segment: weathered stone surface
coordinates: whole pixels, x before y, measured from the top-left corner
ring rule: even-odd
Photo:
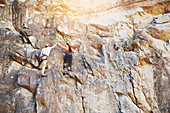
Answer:
[[[118,105],[119,103],[117,102],[115,97],[114,94],[111,89],[108,85],[105,80],[101,80],[100,79],[96,80],[93,80],[95,81],[85,83],[82,88],[83,89],[82,92],[83,104],[84,108],[84,112],[111,112],[109,111],[115,112],[115,113],[119,111]]]
[[[30,113],[35,112],[33,98],[33,94],[26,89],[22,88],[20,88],[16,93],[14,99],[15,97],[15,105],[20,107],[16,107],[15,110],[17,112],[26,112]]]
[[[59,73],[56,68],[52,69],[46,74],[49,76],[42,78],[42,79],[37,89],[36,101],[37,107],[37,112],[70,112],[81,113],[83,112],[82,103],[82,99],[79,91],[81,90],[76,90],[74,86],[75,81],[68,77],[68,82],[70,83],[60,83],[59,80]]]
[[[36,44],[37,40],[36,37],[32,36],[29,36],[28,38],[31,44],[34,48],[36,48]]]
[[[20,70],[18,74],[18,77],[17,82],[20,86],[25,88],[30,91],[30,92],[35,93],[36,90],[40,81],[40,74],[39,76],[37,71],[26,68],[25,68],[21,70]]]
[[[152,5],[148,6],[145,6],[143,7],[144,11],[150,14],[155,15],[169,13],[170,8],[169,7],[169,2],[165,0],[166,1],[162,2]],[[158,9],[159,7],[159,11]]]
[[[14,71],[13,73],[7,74],[3,76],[2,75],[1,73],[0,80],[1,78],[0,83],[0,88],[1,86],[0,95],[0,112],[5,112],[9,111],[10,112],[14,112],[15,110],[15,104],[9,104],[5,101],[13,101],[12,95],[13,96],[14,96],[17,88],[17,86],[15,85],[17,77],[17,72]],[[8,97],[9,94],[9,99]]]
[[[7,113],[14,112],[26,112],[31,113],[35,112],[34,106],[33,95],[33,94],[26,89],[24,88],[20,88],[18,89],[18,88],[12,91],[8,94],[5,96],[4,105],[4,109],[3,107],[0,111],[3,112],[7,111]],[[6,111],[3,111],[4,110]]]
[[[6,28],[12,30],[14,30],[14,28],[11,22],[9,21],[7,21],[1,20],[0,23],[1,28],[5,28],[6,30]]]
[[[169,69],[168,71],[169,67],[169,60],[165,60],[165,58],[163,61],[162,57],[159,61],[159,66],[154,68],[153,72],[155,80],[157,80],[154,83],[154,90],[156,94],[158,103],[158,106],[161,112],[169,112],[169,107],[167,106],[169,103],[169,87],[170,89],[169,84]]]
[[[83,113],[110,112],[115,113],[119,112],[128,113],[151,113],[167,113],[169,109],[169,79],[170,67],[169,22],[169,1],[165,0],[119,0],[111,1],[107,0],[103,1],[89,0],[84,1],[66,0],[49,0],[47,1],[43,0],[39,1],[33,0],[27,1],[21,0],[9,2],[4,8],[0,8],[0,17],[3,17],[0,21],[0,52],[2,53],[0,56],[0,80],[0,112],[6,112],[55,113]],[[42,77],[38,75],[42,72],[37,70],[39,63],[39,58],[40,52],[46,42],[51,46],[58,42],[64,45],[67,40],[73,49],[77,49],[77,53],[73,53],[72,68],[72,72],[63,73],[63,57],[65,51],[58,46],[52,50],[48,59],[48,65],[45,71],[48,77]],[[23,24],[28,24],[27,29],[23,28]],[[14,30],[22,31],[19,33]]]
[[[170,23],[166,23],[164,24],[159,24],[161,25],[157,24],[155,25],[157,26],[153,26],[148,29],[149,34],[153,37],[157,39],[160,39],[166,42],[170,39]]]
[[[11,30],[11,31],[6,32],[5,37],[4,35],[3,39],[6,44],[10,44],[21,43],[21,41],[19,37],[20,34],[16,31],[15,30]]]
[[[14,61],[13,61],[9,67],[8,68],[8,69],[7,73],[11,73],[11,72],[20,70],[22,67],[22,65]]]
[[[120,104],[121,112],[124,113],[130,113],[134,112],[135,113],[139,113],[139,112],[143,113],[143,111],[136,106],[130,99],[130,98],[125,96],[121,96],[120,99]]]
[[[20,37],[21,37],[24,43],[30,43],[29,39],[27,38],[32,35],[33,35],[33,32],[31,30],[27,29],[21,29],[19,33],[20,33]]]
[[[33,32],[29,29],[21,29],[20,32],[20,34],[26,37],[33,35]]]
[[[23,65],[26,65],[24,64],[29,63],[35,67],[38,67],[39,65],[39,59],[40,51],[42,50],[32,49],[34,48],[30,45],[29,44],[25,45],[21,45],[18,47],[13,47],[11,51],[10,50],[10,54],[14,60],[15,60]]]

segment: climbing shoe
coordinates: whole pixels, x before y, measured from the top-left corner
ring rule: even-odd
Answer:
[[[71,67],[68,67],[68,71],[71,71]]]
[[[47,77],[47,75],[42,75],[42,77]]]

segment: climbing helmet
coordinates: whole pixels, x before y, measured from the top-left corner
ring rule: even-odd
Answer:
[[[45,47],[49,47],[49,44],[47,43],[46,42]]]

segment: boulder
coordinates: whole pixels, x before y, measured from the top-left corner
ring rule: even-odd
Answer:
[[[11,52],[9,52],[13,59],[21,63],[22,64],[24,64],[25,63],[27,59],[26,58],[26,48],[20,47],[13,47],[15,48],[11,48],[13,49],[9,51]]]
[[[17,71],[21,69],[22,67],[23,69],[22,65],[14,61],[13,61],[9,67],[7,73],[9,73]]]
[[[130,99],[130,98],[126,96],[122,96],[118,99],[120,99],[120,111],[123,113],[133,113],[131,112],[138,113],[139,112],[144,113],[144,111],[143,111],[136,106]]]
[[[30,42],[34,49],[35,48],[37,47],[36,44],[37,40],[36,37],[32,36],[29,36],[28,38]]]
[[[40,81],[40,75],[37,74],[39,73],[35,70],[34,70],[27,68],[23,68],[23,69],[19,71],[18,76],[17,82],[20,86],[25,88],[34,94],[36,92],[38,85]]]
[[[20,37],[22,38],[23,42],[28,43],[29,41],[28,37],[32,35],[33,35],[32,31],[28,29],[21,29],[19,33],[20,33]]]
[[[33,98],[33,94],[26,89],[24,88],[20,88],[16,93],[14,99],[15,97],[15,105],[17,106],[21,106],[14,109],[16,110],[14,111],[19,112],[26,112],[30,113],[35,112],[34,106],[35,104]]]
[[[5,28],[0,28],[0,40],[2,40],[2,39],[5,35],[8,30]]]
[[[26,65],[24,64],[28,63],[34,66],[34,67],[38,67],[39,65],[39,60],[40,50],[34,49],[33,48],[30,44],[25,44],[27,45],[21,45],[18,47],[16,47],[16,46],[11,49],[10,52],[9,52],[13,59],[14,59],[23,65]]]
[[[132,66],[135,65],[139,65],[140,63],[139,62],[139,58],[138,58],[136,53],[131,51],[132,52],[125,52],[124,59],[127,64],[130,63],[128,64]]]
[[[5,98],[1,98],[0,101],[3,99],[3,104],[2,106],[0,102],[0,106],[4,108],[0,109],[0,112],[6,112],[4,111],[13,112],[26,112],[31,113],[35,112],[34,106],[35,104],[33,98],[33,94],[26,89],[24,88],[17,88],[11,91],[9,92],[11,93],[6,94]],[[19,107],[16,106],[21,106]]]

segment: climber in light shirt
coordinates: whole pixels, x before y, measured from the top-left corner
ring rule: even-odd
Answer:
[[[45,44],[45,48],[43,48],[40,54],[41,62],[40,66],[39,67],[40,70],[42,67],[42,75],[43,77],[48,76],[44,74],[45,68],[47,63],[47,59],[52,49],[56,47],[57,43],[51,47],[49,47],[49,44]]]

